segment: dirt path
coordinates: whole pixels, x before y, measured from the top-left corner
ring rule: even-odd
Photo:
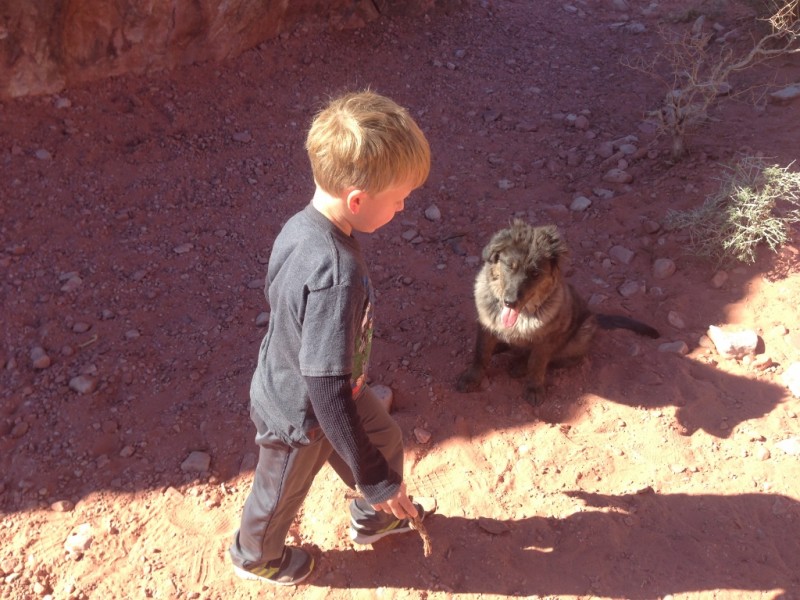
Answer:
[[[800,598],[800,468],[796,445],[800,407],[783,382],[787,368],[799,361],[800,231],[778,255],[762,252],[755,265],[729,269],[720,280],[710,264],[685,254],[687,236],[662,227],[667,210],[693,207],[718,188],[721,167],[743,150],[786,166],[798,157],[800,103],[757,105],[730,97],[690,139],[691,155],[671,165],[667,142],[642,120],[665,94],[659,82],[619,64],[623,56],[654,56],[661,44],[659,25],[689,29],[693,20],[675,20],[680,3],[600,2],[526,2],[495,0],[419,20],[378,21],[356,31],[299,31],[224,64],[194,66],[167,74],[120,78],[46,97],[0,104],[0,297],[2,304],[0,363],[0,597],[20,599],[433,598]],[[426,522],[434,554],[425,559],[418,535],[396,536],[364,549],[348,541],[345,489],[328,469],[319,476],[292,535],[319,556],[317,573],[306,586],[276,591],[234,578],[225,553],[248,488],[255,457],[246,395],[267,308],[261,289],[271,243],[284,220],[307,202],[312,188],[302,141],[310,116],[329,93],[368,85],[408,106],[430,137],[435,161],[430,181],[409,200],[404,215],[366,239],[378,301],[372,380],[394,390],[394,415],[406,434],[409,487],[416,496],[436,497],[438,512]],[[474,323],[472,283],[484,242],[514,217],[560,226],[572,249],[569,278],[597,307],[646,319],[663,332],[655,342],[624,332],[604,333],[583,365],[551,374],[547,402],[535,410],[521,399],[522,383],[507,376],[502,356],[492,366],[485,389],[472,395],[455,393],[453,383],[470,358]],[[761,371],[752,361],[724,359],[700,340],[710,325],[759,333],[759,356],[775,363]],[[742,74],[737,90],[771,80],[777,87],[800,81],[798,57]],[[749,22],[725,12],[707,15],[706,29],[745,41]],[[627,143],[626,183],[604,182],[608,155]],[[675,262],[675,273],[658,280],[652,268],[659,257]]]

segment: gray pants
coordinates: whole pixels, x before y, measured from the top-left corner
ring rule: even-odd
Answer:
[[[259,446],[259,457],[251,490],[244,506],[240,526],[230,550],[233,563],[237,566],[247,569],[264,564],[282,555],[287,533],[308,492],[314,478],[325,463],[329,463],[346,485],[355,490],[355,482],[351,470],[333,449],[326,437],[310,445],[296,448],[287,445],[271,432],[252,409],[251,416],[257,428],[256,442]],[[403,471],[403,442],[400,428],[383,407],[369,387],[365,388],[356,400],[357,410],[367,434],[372,442],[384,455],[390,467],[402,477]],[[350,515],[358,524],[374,524],[379,526],[394,520],[393,516],[373,509],[364,499],[360,498],[350,503]]]

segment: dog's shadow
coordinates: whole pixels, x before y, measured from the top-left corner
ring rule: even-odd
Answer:
[[[547,423],[564,423],[572,421],[584,410],[581,399],[591,395],[628,406],[650,409],[676,407],[675,414],[680,433],[690,435],[699,430],[725,439],[738,424],[767,415],[787,397],[787,391],[781,386],[747,376],[734,375],[689,357],[657,351],[658,341],[644,341],[621,332],[602,333],[594,343],[604,344],[602,348],[595,348],[579,365],[549,371],[545,400],[533,410],[535,417]],[[504,360],[496,361],[489,375],[494,378],[508,378]],[[508,386],[518,386],[521,402],[523,385],[514,379]],[[637,356],[630,356],[629,348],[637,348]]]

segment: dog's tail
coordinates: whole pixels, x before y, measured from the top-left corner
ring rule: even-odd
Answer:
[[[599,327],[603,329],[626,329],[634,332],[640,335],[652,338],[659,338],[660,334],[656,329],[646,324],[631,318],[622,315],[600,314],[596,314],[596,320]]]

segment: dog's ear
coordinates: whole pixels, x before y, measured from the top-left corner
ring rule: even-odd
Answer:
[[[559,231],[555,226],[549,225],[541,228],[547,250],[547,254],[551,261],[553,266],[556,267],[560,265],[562,260],[568,252],[568,248]]]
[[[507,246],[510,238],[510,234],[508,230],[501,230],[495,234],[484,248],[482,254],[483,261],[494,264],[498,262],[499,256]]]

